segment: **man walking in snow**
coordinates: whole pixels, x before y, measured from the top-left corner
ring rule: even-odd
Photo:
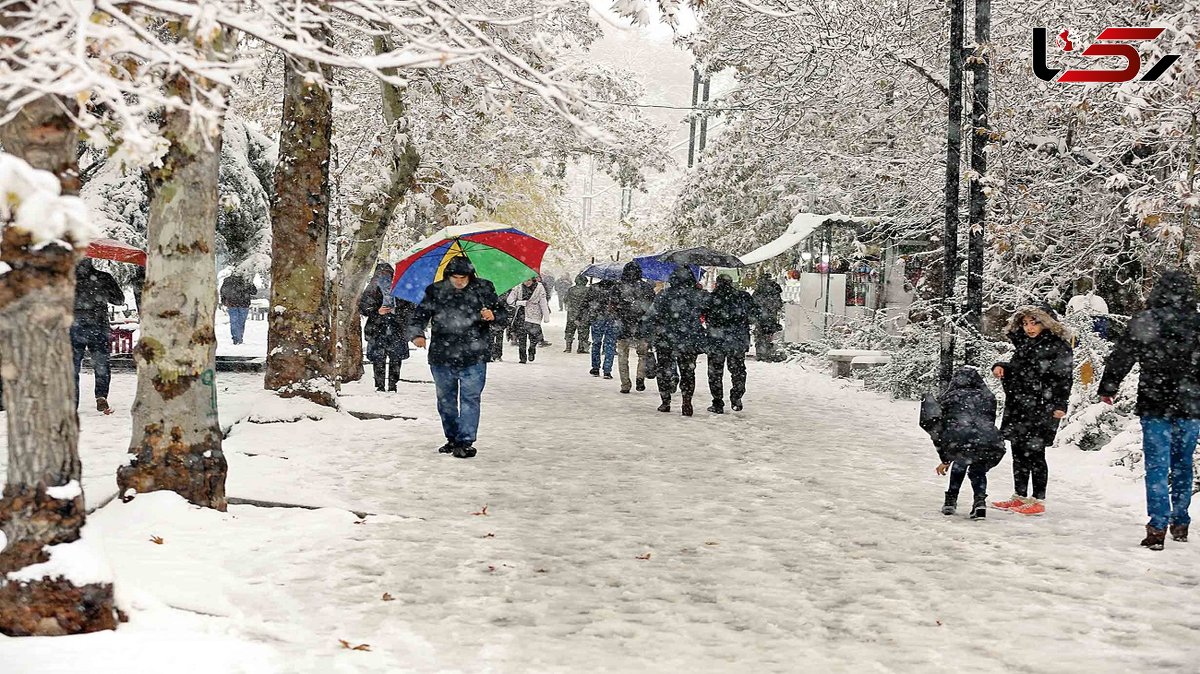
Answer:
[[[70,329],[75,377],[75,401],[79,404],[79,374],[85,353],[89,353],[95,377],[95,387],[96,409],[105,414],[111,414],[112,410],[107,400],[109,394],[111,377],[110,366],[110,343],[109,304],[120,305],[125,303],[124,292],[113,276],[94,267],[91,258],[85,258],[76,265],[76,286],[74,306],[74,319]]]
[[[588,353],[590,349],[590,319],[587,313],[588,281],[584,275],[578,275],[575,280],[575,285],[561,295],[566,297],[567,314],[564,352],[570,353],[573,340],[578,335],[578,354]]]
[[[642,267],[635,261],[630,261],[623,269],[621,279],[610,294],[616,320],[616,346],[618,371],[621,383],[620,392],[627,395],[635,385],[630,376],[629,350],[633,347],[638,357],[636,376],[636,391],[644,391],[647,371],[649,344],[641,335],[641,321],[655,299],[653,287],[642,279]]]
[[[425,328],[431,325],[428,359],[436,387],[438,409],[447,442],[438,451],[460,458],[474,457],[479,422],[481,397],[486,380],[487,364],[491,350],[490,329],[494,322],[504,323],[507,319],[507,309],[499,299],[492,282],[477,277],[473,266],[467,258],[460,256],[449,261],[444,272],[444,279],[427,286],[421,303],[414,309],[408,332],[414,345],[420,348],[426,348]]]
[[[1163,549],[1168,526],[1174,541],[1187,541],[1194,476],[1194,454],[1200,432],[1200,324],[1194,280],[1186,271],[1172,270],[1164,273],[1149,296],[1146,309],[1131,319],[1124,335],[1117,341],[1100,383],[1099,392],[1104,403],[1112,404],[1121,382],[1135,364],[1140,364],[1136,409],[1142,425],[1148,524],[1141,545],[1157,551]]]
[[[695,369],[698,354],[704,351],[706,336],[700,316],[706,303],[706,294],[697,288],[692,272],[683,265],[671,272],[670,286],[658,295],[643,320],[643,332],[651,341],[657,355],[657,383],[662,403],[657,409],[661,412],[670,412],[672,396],[678,386],[682,396],[681,412],[683,416],[693,416],[692,396],[695,390]]]
[[[751,324],[759,317],[760,309],[749,293],[736,288],[728,275],[722,274],[717,279],[715,287],[707,299],[704,312],[708,333],[708,374],[712,405],[707,409],[713,414],[724,414],[724,389],[723,385],[725,365],[728,364],[731,379],[730,400],[733,411],[742,411],[747,378],[746,354],[749,349]]]
[[[232,343],[236,345],[242,344],[244,340],[244,330],[252,300],[258,291],[257,287],[243,272],[234,272],[225,279],[220,288],[220,298],[222,303],[227,309],[230,320],[230,327]]]

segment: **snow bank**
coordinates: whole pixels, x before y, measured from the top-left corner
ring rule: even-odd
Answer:
[[[112,582],[113,575],[94,527],[88,523],[82,531],[80,540],[73,542],[46,547],[51,559],[44,563],[31,565],[7,574],[7,579],[11,581],[26,582],[47,578],[55,578],[62,577],[77,585]],[[57,489],[68,489],[72,484],[77,492],[79,488],[78,482],[73,482]]]
[[[47,495],[54,499],[65,500],[70,500],[82,495],[82,489],[78,480],[70,480],[67,484],[59,486],[46,488]]]

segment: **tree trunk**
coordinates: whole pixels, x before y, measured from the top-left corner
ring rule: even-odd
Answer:
[[[111,583],[75,584],[63,577],[18,582],[5,580],[6,574],[50,559],[45,547],[77,541],[86,518],[82,489],[69,490],[58,499],[47,490],[81,480],[70,334],[74,296],[74,250],[55,244],[35,248],[31,234],[5,225],[0,244],[0,260],[12,269],[0,277],[0,373],[7,416],[8,444],[7,478],[0,504],[0,528],[8,542],[0,552],[0,633],[11,635],[60,635],[116,628],[117,622]],[[28,104],[14,120],[0,129],[0,140],[6,151],[27,161],[31,166],[57,174],[65,194],[78,194],[77,134],[63,101],[46,97]]]
[[[117,481],[121,495],[171,489],[195,505],[226,510],[225,486],[227,465],[221,446],[222,437],[218,418],[215,373],[216,336],[214,322],[217,302],[215,249],[221,134],[209,138],[201,126],[194,125],[186,109],[166,112],[161,133],[171,144],[160,165],[149,170],[149,211],[147,227],[147,263],[141,311],[141,338],[134,353],[138,374],[138,389],[132,411],[133,431],[129,451],[133,456],[129,464],[118,468]],[[189,79],[179,76],[167,85],[171,94],[187,101],[193,94]],[[214,53],[222,53],[219,42]]]
[[[332,378],[333,349],[331,307],[328,289],[327,259],[329,216],[329,175],[332,123],[332,98],[327,84],[331,78],[331,68],[307,61],[287,57],[279,154],[275,177],[276,195],[271,209],[273,238],[271,308],[269,315],[268,350],[265,387],[285,397],[300,396],[325,406],[336,406],[336,388]]]
[[[367,194],[353,209],[361,222],[350,249],[342,260],[337,289],[336,370],[339,381],[356,381],[364,375],[361,324],[358,301],[366,283],[371,277],[389,224],[397,207],[412,188],[419,163],[419,155],[408,138],[403,89],[381,80],[382,111],[389,130],[387,144],[392,150],[392,162],[387,181],[381,192]],[[377,53],[385,53],[394,48],[386,38],[376,37],[373,44]],[[401,153],[395,151],[397,135],[402,133],[405,140]],[[395,71],[384,71],[393,76]]]
[[[949,385],[954,365],[955,319],[956,313],[954,298],[955,284],[959,260],[958,250],[959,192],[961,152],[962,91],[963,85],[963,43],[965,28],[965,0],[950,0],[950,48],[948,85],[947,150],[944,204],[943,257],[944,273],[942,291],[942,313],[945,331],[940,354],[940,383],[943,390]]]
[[[965,321],[969,331],[964,351],[965,364],[979,365],[980,342],[983,338],[983,278],[985,247],[985,231],[987,216],[987,198],[982,180],[987,176],[986,146],[990,141],[989,101],[990,93],[990,46],[991,0],[975,0],[975,35],[976,53],[972,56],[973,89],[971,152],[970,159],[973,176],[969,187],[966,316]]]

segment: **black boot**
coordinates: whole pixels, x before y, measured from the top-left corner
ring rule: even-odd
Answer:
[[[1141,541],[1140,545],[1155,551],[1160,551],[1164,549],[1164,546],[1167,530],[1163,529],[1156,529],[1146,524],[1146,537]]]
[[[645,380],[641,378],[637,378],[635,384],[635,390],[640,392],[646,390]]]
[[[731,399],[731,407],[733,411],[742,411],[744,408],[741,398],[737,399]]]
[[[689,417],[693,416],[694,411],[693,409],[691,396],[684,396],[681,405],[681,412],[682,416]]]
[[[712,405],[707,408],[707,411],[714,414],[724,414],[724,405],[723,400],[714,399]]]
[[[662,396],[662,404],[656,409],[660,412],[670,412],[670,404],[671,400],[669,396]]]
[[[942,514],[948,516],[956,514],[958,494],[950,491],[945,492],[944,504],[941,510]]]
[[[986,518],[987,510],[987,494],[974,496],[970,518],[973,519],[981,519]]]

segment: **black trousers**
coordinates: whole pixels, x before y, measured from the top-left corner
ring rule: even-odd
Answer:
[[[1011,444],[1015,492],[1021,496],[1029,496],[1029,485],[1032,480],[1032,496],[1037,499],[1045,499],[1048,481],[1048,466],[1045,453],[1046,445],[1045,441],[1039,437],[1012,439]]]
[[[988,464],[984,462],[970,462],[960,459],[953,462],[950,471],[948,493],[956,497],[959,492],[965,477],[969,479],[972,489],[975,499],[982,499],[986,497]]]
[[[401,366],[403,361],[394,355],[384,354],[372,361],[373,375],[376,389],[382,390],[385,386],[385,378],[386,380],[386,386],[388,390],[395,390],[399,381]]]
[[[741,353],[714,353],[708,355],[708,374],[710,391],[715,405],[723,404],[724,396],[724,371],[727,363],[730,373],[731,380],[730,399],[734,402],[742,399],[746,391],[747,371],[744,352]]]
[[[519,358],[521,362],[533,361],[536,357],[537,348],[542,340],[543,334],[542,327],[538,324],[530,323],[526,321],[519,321],[513,328],[517,339]]]
[[[491,343],[490,362],[496,362],[502,360],[505,340],[505,329],[502,327],[497,328],[493,327],[490,334]]]
[[[581,354],[590,350],[590,324],[578,321],[574,316],[569,316],[566,325],[565,336],[566,348],[569,350],[577,334],[579,344],[578,349]]]
[[[656,380],[660,396],[664,399],[669,399],[678,387],[684,398],[690,399],[695,391],[695,371],[697,359],[697,354],[672,350],[664,345],[660,345],[656,347],[658,369]]]

